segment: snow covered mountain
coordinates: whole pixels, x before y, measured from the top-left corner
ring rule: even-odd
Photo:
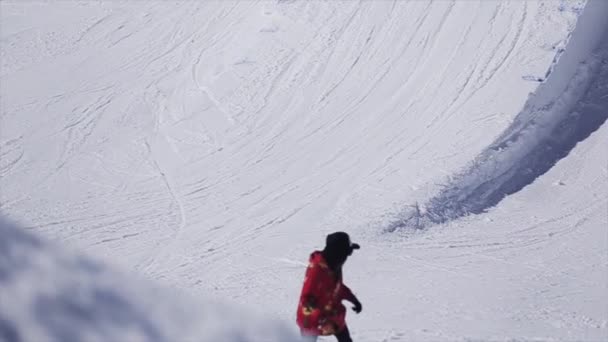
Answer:
[[[19,307],[41,293],[58,298],[85,269],[66,267],[58,248],[35,248],[23,241],[41,241],[32,232],[59,245],[79,250],[192,297],[223,302],[212,307],[236,307],[284,322],[264,329],[268,334],[243,333],[233,340],[285,339],[283,325],[294,331],[295,310],[308,254],[323,245],[325,234],[344,229],[362,246],[345,265],[345,281],[363,301],[363,313],[347,317],[355,341],[520,340],[608,340],[608,127],[608,1],[277,1],[90,1],[0,2],[0,207],[3,215],[23,227],[2,229],[0,279],[24,267],[22,281],[0,283],[0,338],[14,340],[19,336],[55,339],[214,340],[195,327],[205,314],[190,314],[181,326],[177,315],[158,313],[176,311],[169,294],[132,294],[150,286],[141,280],[119,281],[129,285],[110,293],[138,313],[131,316],[156,328],[159,335],[146,335],[143,325],[103,329],[105,321],[77,321],[72,314],[50,325],[62,327],[62,335],[29,326],[40,323]],[[102,318],[115,312],[88,302],[85,311]],[[29,269],[18,260],[44,260],[48,251],[50,263]],[[238,329],[247,320],[226,318],[227,327]],[[60,310],[65,301],[51,301],[50,310]],[[102,327],[90,335],[81,335],[89,327]],[[86,281],[104,284],[105,275]],[[59,278],[56,288],[45,284]]]

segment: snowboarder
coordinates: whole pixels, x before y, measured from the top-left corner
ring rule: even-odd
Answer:
[[[346,309],[341,302],[346,300],[354,304],[352,309],[357,313],[361,312],[362,306],[358,299],[342,281],[342,266],[355,249],[360,249],[359,245],[351,242],[348,234],[344,232],[338,232],[327,235],[326,240],[326,245],[323,251],[316,251],[311,254],[298,306],[297,317],[297,322],[300,328],[302,336],[308,341],[316,341],[318,336],[335,335],[339,342],[352,342],[348,328],[345,321]]]

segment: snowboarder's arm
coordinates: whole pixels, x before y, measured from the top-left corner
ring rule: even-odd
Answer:
[[[344,299],[354,303],[355,297],[351,290],[345,284],[341,284],[339,297],[342,299]]]
[[[353,310],[357,313],[360,313],[362,309],[362,306],[358,299],[346,285],[342,284],[341,286],[340,293],[340,298],[348,301],[354,304]]]

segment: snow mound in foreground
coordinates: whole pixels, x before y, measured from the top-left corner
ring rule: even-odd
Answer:
[[[291,341],[296,339],[287,328],[270,320],[255,319],[218,304],[203,303],[199,305],[188,302],[183,298],[166,290],[156,289],[143,281],[133,280],[88,257],[63,251],[49,243],[0,218],[0,303],[0,340],[13,342],[26,341],[174,341],[178,340],[201,341]]]

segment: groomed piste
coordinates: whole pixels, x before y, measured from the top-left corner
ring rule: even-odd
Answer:
[[[171,1],[111,1],[0,1],[0,212],[4,218],[0,232],[0,341],[289,341],[298,335],[295,313],[308,257],[313,250],[323,248],[326,233],[345,230],[361,247],[344,266],[345,281],[363,303],[363,312],[346,317],[354,341],[599,341],[608,339],[607,265],[608,183],[607,1]]]

